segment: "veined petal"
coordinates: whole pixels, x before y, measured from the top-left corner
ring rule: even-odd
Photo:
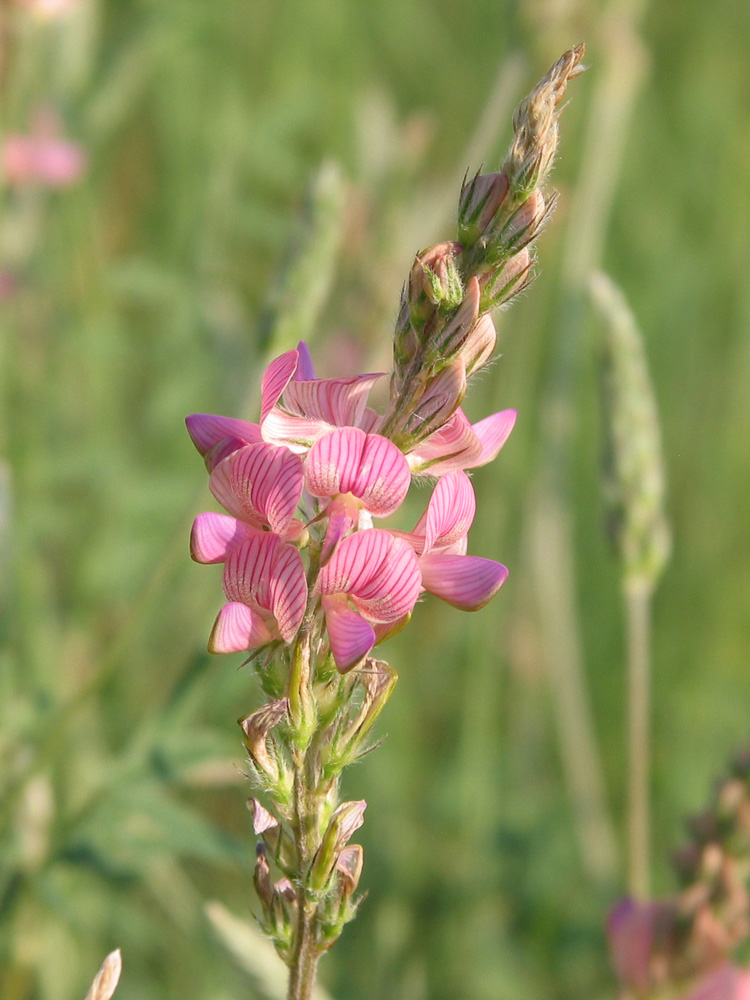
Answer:
[[[517,411],[512,409],[506,409],[490,416],[473,425],[473,430],[482,444],[482,451],[478,461],[471,465],[464,468],[477,467],[488,463],[495,458],[507,440],[514,426],[517,416]]]
[[[369,580],[361,585],[352,596],[354,603],[370,621],[381,623],[393,622],[409,614],[413,609],[419,597],[422,586],[422,578],[419,563],[413,549],[405,539],[391,536],[391,543],[388,554],[373,571]]]
[[[296,634],[302,622],[306,606],[308,592],[303,562],[298,550],[289,545],[281,545],[278,550],[272,571],[269,589],[271,609],[277,622],[280,635],[285,642],[290,642]]]
[[[211,448],[204,456],[204,462],[207,469],[210,474],[218,464],[230,455],[246,446],[249,443],[235,436],[224,438]]]
[[[261,412],[260,425],[262,429],[269,413],[279,400],[284,390],[297,370],[299,356],[298,351],[293,349],[278,357],[269,364],[264,373],[261,384]]]
[[[316,592],[322,594],[331,594],[342,593],[350,595],[359,593],[360,589],[366,586],[390,551],[392,537],[389,532],[381,529],[373,529],[355,533],[343,539],[334,551],[330,559],[320,570],[316,583]]]
[[[275,406],[268,414],[262,426],[263,439],[269,443],[284,446],[298,454],[305,454],[315,442],[333,429],[330,424],[322,420],[300,416],[287,412],[279,406]]]
[[[232,517],[218,513],[208,512],[197,516],[192,527],[190,543],[191,556],[196,562],[207,564],[223,562],[230,548],[248,538],[253,529],[243,522]]]
[[[482,444],[460,407],[443,426],[415,448],[407,457],[412,473],[438,477],[457,470],[472,467],[482,455]]]
[[[358,524],[361,509],[356,499],[350,494],[343,494],[333,498],[326,508],[326,515],[328,521],[323,549],[321,553],[321,563],[325,564],[336,546],[349,531]]]
[[[229,601],[245,603],[254,608],[271,611],[270,583],[281,539],[275,533],[255,531],[248,540],[233,548],[228,552],[224,567],[223,584],[226,596]]]
[[[423,555],[419,562],[422,573],[422,584],[425,589],[460,609],[469,611],[477,610],[485,605],[499,589],[507,577],[508,571],[506,567],[492,560],[462,555],[448,555],[437,551]]]
[[[257,525],[268,524],[274,532],[283,534],[292,519],[301,495],[303,483],[303,464],[301,458],[288,450],[264,442],[247,446],[233,453],[216,467],[211,475],[209,487],[216,498],[229,512],[241,519]]]
[[[261,617],[244,603],[232,602],[223,606],[219,612],[212,630],[208,645],[209,653],[226,653],[251,650],[268,642],[273,638]]]
[[[433,492],[427,510],[415,528],[415,534],[422,533],[424,537],[424,552],[433,548],[451,545],[466,535],[473,521],[476,509],[476,501],[472,485],[465,473],[458,471],[443,476],[438,482]]]
[[[382,377],[382,373],[333,379],[295,380],[290,382],[284,394],[283,405],[285,409],[304,417],[322,420],[335,427],[358,426],[365,409],[368,395],[373,385]]]
[[[312,495],[320,497],[332,497],[350,490],[351,484],[355,483],[367,435],[362,431],[352,426],[333,430],[318,440],[310,450],[305,467],[305,486]]]
[[[384,437],[376,434],[367,434],[365,439],[355,480],[347,485],[347,490],[360,499],[364,507],[373,515],[382,517],[393,513],[403,501],[409,489],[411,476],[407,460],[397,446]]]
[[[340,595],[322,597],[322,605],[324,610],[331,649],[339,671],[344,673],[351,669],[369,653],[375,643],[376,636],[372,626],[360,615],[349,607],[345,597]]]
[[[257,442],[261,440],[260,429],[259,425],[234,418],[210,414],[199,413],[189,415],[185,420],[188,432],[195,446],[201,455],[205,456],[212,448],[225,438],[237,438],[246,444]]]

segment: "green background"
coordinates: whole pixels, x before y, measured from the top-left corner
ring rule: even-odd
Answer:
[[[368,799],[363,884],[370,896],[321,971],[323,985],[336,1000],[496,1000],[614,996],[602,929],[606,911],[623,891],[627,772],[623,614],[618,564],[603,528],[598,347],[603,330],[586,292],[591,270],[603,267],[623,289],[643,333],[661,416],[674,552],[655,599],[653,649],[653,882],[657,893],[672,889],[668,852],[680,842],[683,817],[706,801],[713,778],[750,732],[750,362],[748,252],[750,225],[750,6],[731,0],[465,2],[449,0],[82,0],[67,18],[43,24],[9,0],[0,6],[3,132],[26,131],[37,107],[53,106],[89,156],[85,177],[68,191],[4,190],[0,220],[0,267],[14,285],[0,304],[2,385],[0,492],[0,992],[5,1000],[59,1000],[81,996],[107,950],[122,946],[126,968],[117,998],[207,1000],[273,996],[258,943],[230,954],[205,905],[214,899],[251,925],[253,847],[237,719],[259,702],[254,679],[234,657],[208,657],[204,644],[220,599],[220,571],[191,564],[186,548],[190,519],[210,502],[203,467],[181,423],[189,411],[257,416],[257,384],[266,357],[306,336],[324,376],[385,368],[400,289],[415,250],[454,236],[455,203],[464,170],[499,164],[509,141],[511,109],[565,48],[585,39],[590,71],[571,86],[554,181],[560,206],[540,241],[540,278],[498,321],[502,358],[473,385],[466,407],[474,418],[511,405],[519,410],[518,426],[497,461],[473,476],[480,503],[469,550],[507,563],[510,579],[488,608],[467,616],[428,597],[408,629],[383,650],[402,678],[378,727],[385,744],[346,777],[346,794]],[[411,527],[428,494],[422,491],[403,512],[402,526]]]

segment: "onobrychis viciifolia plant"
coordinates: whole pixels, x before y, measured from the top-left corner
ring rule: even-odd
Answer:
[[[372,748],[371,728],[396,685],[396,670],[372,651],[406,625],[425,591],[464,611],[486,605],[507,578],[507,568],[492,559],[467,555],[467,537],[475,512],[475,496],[467,471],[486,464],[498,454],[514,424],[516,412],[504,409],[472,425],[460,407],[468,382],[493,356],[497,336],[490,313],[528,286],[534,261],[532,247],[555,201],[542,191],[557,149],[559,110],[568,80],[582,71],[583,45],[564,54],[514,113],[514,140],[500,172],[476,175],[463,184],[459,200],[457,241],[438,244],[417,255],[404,288],[395,331],[389,402],[381,415],[368,405],[368,394],[382,374],[318,379],[305,343],[271,361],[262,379],[259,423],[200,413],[187,418],[188,430],[210,473],[209,489],[227,513],[201,513],[194,522],[191,541],[192,558],[201,563],[223,563],[224,604],[212,629],[208,648],[215,653],[249,652],[267,702],[240,722],[258,797],[249,800],[258,846],[254,881],[261,907],[260,924],[290,969],[289,1000],[310,997],[319,956],[331,947],[356,911],[364,850],[350,840],[363,822],[365,801],[338,801],[341,771]],[[425,511],[411,531],[376,528],[377,520],[397,513],[415,477],[435,484]]]

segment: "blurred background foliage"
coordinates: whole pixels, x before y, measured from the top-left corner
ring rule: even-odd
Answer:
[[[6,176],[0,220],[2,410],[0,484],[0,994],[4,1000],[63,1000],[82,995],[107,949],[122,946],[125,972],[118,997],[218,1000],[277,995],[250,922],[253,848],[237,719],[258,702],[253,678],[229,657],[209,658],[204,643],[219,600],[219,572],[193,566],[186,555],[189,520],[209,503],[204,472],[181,423],[187,411],[256,415],[258,378],[267,355],[308,337],[324,376],[385,368],[400,288],[415,250],[453,236],[455,204],[463,171],[498,164],[509,140],[511,108],[565,48],[585,39],[591,71],[573,85],[554,182],[562,198],[540,246],[541,278],[498,322],[503,357],[470,392],[471,415],[514,405],[520,422],[499,460],[473,477],[480,503],[470,550],[500,558],[512,569],[508,584],[489,608],[467,617],[427,599],[386,653],[402,677],[381,727],[386,743],[348,776],[352,796],[367,798],[365,904],[321,972],[333,998],[397,1000],[612,997],[616,988],[605,955],[602,917],[623,889],[626,774],[623,617],[618,566],[603,528],[597,367],[602,325],[588,298],[589,274],[603,267],[622,288],[643,331],[662,419],[674,547],[654,608],[653,881],[658,892],[671,888],[667,853],[679,840],[683,814],[700,806],[727,756],[750,733],[750,461],[750,284],[746,276],[750,215],[750,6],[731,0],[466,0],[287,0],[82,0],[65,3],[0,2],[0,113],[5,137],[31,134],[43,114],[86,155],[81,175],[56,186]],[[249,922],[233,939],[232,918]]]

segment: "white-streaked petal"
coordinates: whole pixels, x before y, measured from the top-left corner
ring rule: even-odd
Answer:
[[[425,535],[424,550],[451,545],[466,535],[473,521],[476,509],[476,501],[472,485],[465,473],[458,471],[443,476],[438,482],[434,490],[426,512],[415,529],[415,533],[421,532]]]
[[[297,633],[304,617],[308,593],[304,567],[299,550],[285,543],[278,548],[273,566],[269,590],[271,609],[277,622],[279,633],[286,643],[291,641]]]
[[[444,426],[418,445],[407,457],[412,473],[439,477],[451,472],[471,467],[477,462],[482,453],[482,444],[460,407]]]
[[[358,426],[365,409],[368,395],[373,385],[382,377],[382,373],[372,374],[345,378],[308,380],[294,380],[288,386],[284,394],[283,403],[284,409],[305,417],[324,421],[335,427]]]
[[[467,468],[485,465],[495,458],[507,440],[515,424],[517,417],[517,411],[512,409],[506,409],[490,416],[473,425],[473,429],[481,443],[482,449],[479,459],[471,466],[464,466]]]
[[[284,390],[296,371],[299,357],[297,350],[291,350],[273,360],[265,370],[261,384],[261,412],[260,425],[262,429],[268,415],[279,400]]]
[[[381,517],[387,516],[395,511],[403,501],[408,491],[411,479],[409,467],[405,456],[392,442],[377,434],[366,434],[355,477],[347,486],[347,490],[360,499],[363,505],[371,514]]]

